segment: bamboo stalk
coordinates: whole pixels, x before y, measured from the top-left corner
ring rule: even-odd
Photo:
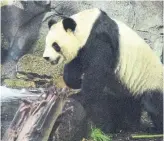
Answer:
[[[160,138],[164,137],[164,134],[156,134],[154,135],[132,135],[131,137],[134,139],[139,139],[152,138]]]

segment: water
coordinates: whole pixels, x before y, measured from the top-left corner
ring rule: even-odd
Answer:
[[[4,86],[0,86],[0,97],[1,101],[7,101],[12,99],[12,100],[21,98],[26,97],[30,97],[28,96],[35,97],[40,95],[38,94],[30,94],[30,92],[29,92],[25,89],[20,89],[22,90],[16,89],[8,88]]]

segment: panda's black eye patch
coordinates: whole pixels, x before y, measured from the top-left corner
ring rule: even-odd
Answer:
[[[52,44],[52,47],[57,51],[55,52],[60,52],[61,50],[60,46],[55,42]]]

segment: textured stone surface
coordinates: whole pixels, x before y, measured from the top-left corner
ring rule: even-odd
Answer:
[[[12,59],[17,60],[28,51],[29,51],[33,43],[36,41],[39,34],[39,30],[42,24],[42,20],[50,5],[41,2],[40,1],[39,6],[37,2],[30,1],[26,2],[27,1],[22,1],[18,3],[21,4],[22,8],[15,4],[16,5],[13,5],[5,6],[1,7],[1,14],[2,12],[1,20],[2,32],[4,36],[9,43],[8,57],[7,60],[11,60]]]
[[[17,71],[19,72],[23,72],[27,74],[28,73],[34,73],[39,75],[40,77],[45,76],[46,79],[46,75],[48,77],[52,77],[54,83],[60,87],[64,87],[65,85],[63,81],[62,76],[63,68],[64,64],[55,65],[55,66],[48,62],[44,59],[41,57],[36,56],[28,54],[26,55],[25,55],[18,61],[17,66]]]

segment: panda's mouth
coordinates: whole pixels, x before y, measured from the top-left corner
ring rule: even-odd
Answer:
[[[57,59],[53,61],[51,61],[52,66],[53,65],[57,65],[58,64],[61,57],[59,57],[61,56],[57,57]]]

